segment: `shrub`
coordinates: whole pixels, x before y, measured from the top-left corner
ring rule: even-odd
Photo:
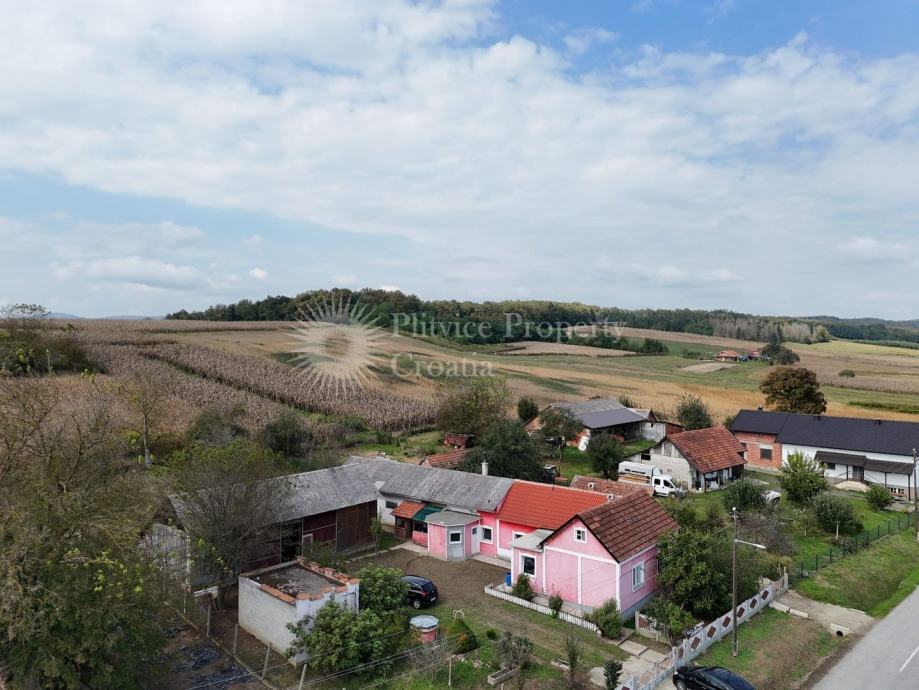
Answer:
[[[600,606],[585,616],[586,620],[594,623],[605,637],[612,639],[618,638],[621,631],[622,623],[621,614],[615,599],[609,599]]]
[[[448,629],[448,637],[450,641],[451,650],[455,653],[460,654],[472,651],[478,647],[477,637],[462,618],[455,618],[451,623]]]
[[[533,589],[529,579],[525,574],[520,573],[512,587],[511,594],[514,596],[530,601],[535,597],[535,592]]]
[[[823,473],[823,466],[811,457],[799,452],[789,454],[786,462],[780,469],[779,484],[791,500],[800,503],[807,501],[827,489],[828,485]]]
[[[618,690],[619,686],[619,681],[622,671],[622,662],[616,659],[610,659],[604,663],[604,680],[606,690]]]
[[[662,629],[671,645],[677,645],[683,638],[685,634],[695,623],[695,618],[676,604],[662,596],[657,596],[644,607],[643,613],[655,621],[658,627]]]
[[[678,400],[675,412],[676,419],[687,431],[692,430],[712,427],[713,425],[710,408],[701,398],[692,395],[686,394]]]
[[[866,500],[876,511],[881,511],[887,508],[893,502],[893,498],[887,488],[878,484],[872,484],[866,493]]]
[[[539,408],[537,403],[531,398],[527,397],[523,397],[518,400],[517,409],[518,419],[525,423],[530,421],[536,417],[539,413]]]
[[[487,628],[485,631],[486,638],[490,640],[498,640],[498,633],[495,629],[491,628]]]
[[[856,375],[854,370],[848,369],[844,369],[838,372],[839,377],[854,378]]]
[[[303,455],[305,447],[311,439],[311,435],[303,419],[298,413],[286,410],[264,427],[262,434],[262,438],[265,445],[274,451],[281,453],[287,457],[295,457]]]
[[[818,523],[823,529],[829,532],[835,532],[838,524],[839,532],[849,532],[858,531],[861,527],[856,517],[852,503],[846,498],[830,494],[822,494],[815,497],[812,501],[812,507]]]
[[[401,579],[402,573],[399,569],[382,567],[374,565],[367,565],[355,573],[355,577],[360,580],[360,604],[361,610],[369,609],[381,614],[391,613],[401,609],[409,586]]]
[[[548,605],[552,612],[552,617],[557,619],[562,608],[563,604],[563,599],[558,592],[553,592],[548,599]]]
[[[729,511],[735,507],[741,512],[745,512],[762,509],[766,504],[762,485],[750,479],[742,478],[727,485],[722,491],[722,498],[725,508]]]
[[[700,523],[698,513],[695,508],[693,502],[671,496],[664,499],[661,504],[667,513],[684,529],[693,529],[699,526]]]

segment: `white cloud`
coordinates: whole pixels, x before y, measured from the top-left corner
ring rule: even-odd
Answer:
[[[264,241],[264,237],[260,234],[256,233],[248,237],[244,240],[244,244],[248,246],[256,246],[261,245]]]
[[[576,55],[580,55],[585,53],[596,45],[613,43],[619,38],[619,34],[600,28],[594,28],[590,29],[579,29],[571,32],[564,37],[564,42],[569,51]]]
[[[809,43],[805,35],[752,56],[650,49],[590,74],[573,74],[571,56],[519,35],[496,38],[495,5],[485,1],[429,3],[277,0],[270,11],[242,2],[147,3],[138,1],[112,7],[105,3],[9,4],[0,43],[1,159],[8,170],[52,173],[74,184],[114,192],[180,200],[193,205],[268,213],[308,224],[335,230],[406,237],[426,264],[409,263],[426,292],[493,296],[524,293],[587,298],[559,272],[533,279],[532,268],[616,247],[624,263],[662,266],[644,277],[659,291],[636,287],[633,299],[677,301],[685,284],[730,285],[745,292],[751,310],[775,293],[738,278],[751,254],[770,270],[770,284],[794,285],[816,265],[830,269],[866,248],[827,253],[840,237],[857,236],[867,226],[909,232],[919,215],[914,179],[919,143],[919,56],[908,52],[892,58],[852,57]],[[85,228],[53,251],[60,264],[153,255],[166,265],[197,267],[205,282],[231,269],[204,269],[213,239],[185,235],[167,254],[127,227],[108,234]],[[458,245],[500,258],[499,264],[446,262]],[[858,289],[841,283],[832,291],[844,304]],[[321,270],[355,280],[346,264]],[[362,274],[362,280],[375,284],[398,276]],[[262,268],[277,277],[281,272],[260,255]],[[514,261],[525,246],[529,265]]]
[[[345,274],[337,274],[332,276],[332,286],[344,287],[356,285],[357,280],[357,276],[353,274],[347,273]]]
[[[250,277],[259,281],[263,281],[267,280],[268,276],[268,272],[261,268],[256,267],[249,270],[248,274]]]
[[[131,284],[157,288],[192,288],[203,283],[203,277],[198,269],[192,266],[185,266],[134,256],[121,258],[99,259],[88,261],[74,261],[53,265],[54,276],[62,280],[85,279],[93,281]]]
[[[901,259],[908,259],[911,253],[909,247],[904,243],[880,239],[873,237],[853,237],[842,244],[840,248],[842,253],[861,260],[872,261]]]
[[[655,285],[674,287],[697,288],[708,288],[712,286],[732,283],[739,280],[739,276],[726,268],[711,268],[699,267],[691,269],[668,264],[655,267],[648,267],[643,265],[633,266],[632,272]]]

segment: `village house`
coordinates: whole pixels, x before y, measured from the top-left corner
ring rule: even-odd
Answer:
[[[517,536],[512,542],[511,574],[514,580],[521,574],[529,578],[534,591],[547,596],[559,594],[564,601],[584,607],[598,607],[611,598],[615,600],[626,619],[647,602],[656,590],[657,544],[661,537],[678,526],[655,500],[641,491],[610,501],[605,500],[591,507],[583,508],[556,527],[538,529],[528,534]]]
[[[746,445],[746,457],[751,466],[771,470],[778,470],[791,454],[799,452],[811,457],[824,465],[826,477],[833,482],[850,481],[884,486],[896,497],[912,500],[915,464],[913,454],[919,446],[919,423],[901,421],[798,414],[758,410],[741,410],[730,427],[738,439]]]
[[[694,490],[704,491],[722,486],[729,481],[741,477],[746,463],[744,454],[747,448],[728,429],[719,426],[709,428],[682,432],[669,435],[653,447],[629,458],[632,462],[646,462],[660,469],[663,474],[671,476],[675,482],[682,482]]]
[[[377,509],[382,522],[393,527],[395,536],[426,547],[431,556],[451,560],[470,557],[484,551],[481,524],[484,517],[497,511],[514,483],[512,479],[487,476],[487,466],[481,474],[402,463],[385,458],[350,457],[345,466],[357,465],[363,468],[379,495]]]
[[[715,361],[726,362],[738,362],[741,358],[741,354],[733,350],[724,350],[717,353],[714,357]]]
[[[560,486],[518,480],[513,483],[498,511],[482,512],[482,534],[480,553],[509,560],[512,554],[512,542],[517,538],[539,530],[555,530],[579,511],[604,503],[609,499],[604,495]]]
[[[441,453],[423,456],[421,461],[417,464],[428,467],[435,467],[443,469],[458,469],[463,462],[469,450],[468,448],[461,448]]]
[[[611,434],[622,442],[642,438],[657,440],[661,438],[668,432],[668,422],[657,419],[652,410],[626,407],[619,400],[612,398],[598,398],[575,402],[552,402],[548,407],[567,410],[585,426],[577,437],[569,441],[568,445],[576,447],[583,451],[587,449],[592,436],[598,434]],[[537,433],[542,425],[538,416],[525,426],[530,433]]]

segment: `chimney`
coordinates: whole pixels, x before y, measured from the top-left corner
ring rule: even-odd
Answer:
[[[488,476],[488,462],[484,460],[481,464],[481,472],[483,476]]]

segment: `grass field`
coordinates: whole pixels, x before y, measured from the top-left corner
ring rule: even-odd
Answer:
[[[799,618],[767,608],[737,629],[739,652],[737,657],[732,656],[730,635],[718,642],[694,662],[703,666],[722,666],[739,674],[760,690],[786,690],[794,688],[828,656],[834,651],[841,641],[816,622]]]
[[[874,616],[885,615],[919,586],[919,544],[913,531],[907,529],[830,565],[797,584],[794,588],[803,594],[814,599],[864,611]]]

